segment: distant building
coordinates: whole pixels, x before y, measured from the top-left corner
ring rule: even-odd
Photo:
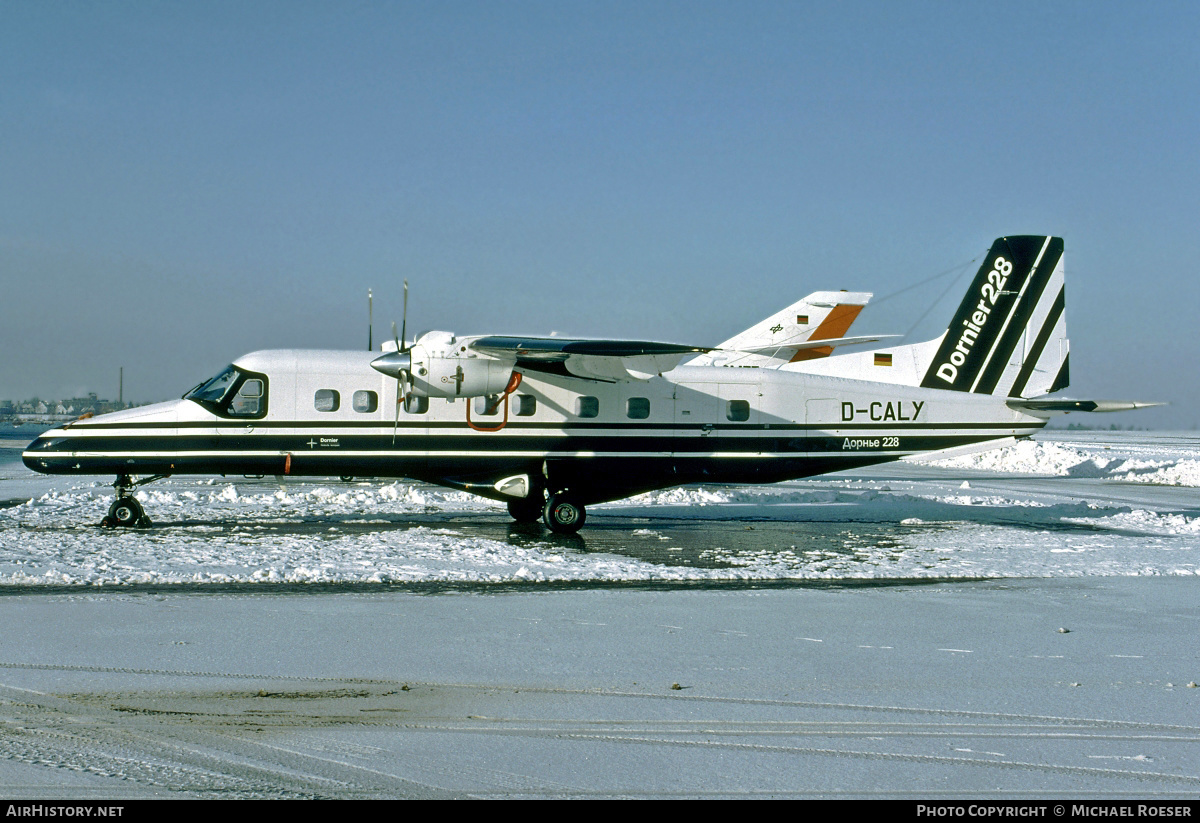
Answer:
[[[86,414],[98,415],[134,407],[143,404],[127,403],[99,398],[93,391],[86,396],[60,400],[43,400],[36,397],[23,401],[0,400],[0,419],[30,419],[45,422],[67,421],[76,419]]]

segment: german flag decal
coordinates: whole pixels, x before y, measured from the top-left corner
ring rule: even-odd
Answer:
[[[809,322],[809,317],[806,313],[805,315],[797,315],[796,324],[799,325],[807,325]]]
[[[892,366],[892,354],[888,353],[876,353],[874,356],[874,365],[879,366]]]

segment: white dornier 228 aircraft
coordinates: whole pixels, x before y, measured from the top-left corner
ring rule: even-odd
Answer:
[[[714,349],[656,342],[495,336],[462,337],[436,330],[384,353],[277,349],[247,354],[179,400],[80,420],[43,433],[22,455],[28,468],[48,474],[116,473],[116,498],[102,525],[123,527],[150,523],[131,491],[138,485],[178,473],[413,478],[507,502],[512,517],[568,534],[583,526],[586,506],[657,489],[698,482],[769,483],[880,463],[911,455],[1030,436],[1058,412],[1127,410],[1150,404],[1048,398],[1068,384],[1068,346],[1064,308],[1063,240],[1043,235],[996,239],[944,335],[928,342],[827,357],[839,345],[879,340],[843,336],[870,294],[819,291]]]

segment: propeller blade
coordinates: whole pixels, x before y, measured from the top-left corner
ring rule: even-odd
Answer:
[[[401,404],[404,402],[406,384],[412,368],[412,359],[406,346],[407,307],[408,301],[408,281],[404,280],[404,298],[402,316],[401,334],[397,337],[396,324],[392,321],[392,331],[397,351],[375,359],[371,364],[377,371],[395,377],[397,382],[395,415],[392,442],[393,448],[396,442]]]
[[[393,431],[392,446],[395,446],[398,429],[398,423],[400,412],[400,407],[404,400],[404,394],[403,389],[406,377],[405,372],[399,372],[396,377],[397,384],[395,410],[394,426]]]
[[[406,279],[404,282],[404,295],[402,317],[402,333],[397,345],[397,350],[403,352],[407,350],[401,346],[406,346],[406,326],[408,295],[408,283]],[[394,323],[393,325],[393,333],[394,331]]]

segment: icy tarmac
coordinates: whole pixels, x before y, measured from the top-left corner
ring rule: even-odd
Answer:
[[[1200,788],[1200,604],[1200,438],[1194,434],[1052,433],[1000,450],[932,464],[904,463],[766,487],[691,487],[590,509],[587,528],[575,539],[512,525],[496,504],[420,484],[375,481],[279,483],[272,478],[172,478],[139,491],[154,527],[125,533],[95,528],[111,498],[110,479],[34,476],[18,460],[27,439],[0,439],[0,747],[0,793],[12,797],[535,797],[649,796],[918,797],[1194,797]]]

